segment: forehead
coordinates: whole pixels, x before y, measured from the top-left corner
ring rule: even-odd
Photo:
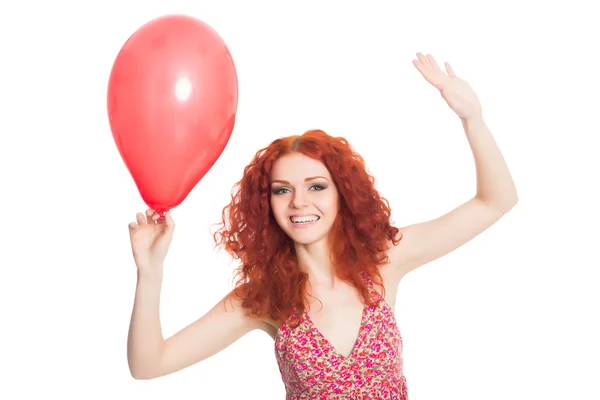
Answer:
[[[271,180],[284,180],[292,182],[301,181],[308,177],[321,176],[331,180],[330,174],[326,167],[319,161],[299,153],[291,153],[280,158],[273,164],[273,168],[271,172]]]

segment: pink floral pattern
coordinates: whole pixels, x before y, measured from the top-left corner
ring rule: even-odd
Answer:
[[[286,400],[315,399],[384,399],[408,400],[406,380],[403,372],[402,339],[394,315],[386,301],[371,287],[371,294],[379,299],[378,305],[373,307],[365,307],[359,332],[354,348],[348,357],[341,355],[318,330],[314,325],[306,312],[282,325],[278,331],[275,343],[276,357],[287,393]]]

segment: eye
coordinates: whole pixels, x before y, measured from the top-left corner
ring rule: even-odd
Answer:
[[[273,188],[271,192],[275,195],[282,195],[290,192],[290,189],[283,187],[279,188]],[[321,191],[327,188],[326,187],[326,186],[319,184],[315,184],[310,187],[309,190],[316,191]]]

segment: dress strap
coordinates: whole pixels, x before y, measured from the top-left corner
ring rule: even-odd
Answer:
[[[380,301],[382,298],[381,294],[375,289],[375,285],[371,278],[369,276],[365,271],[361,271],[361,275],[363,279],[367,285],[370,294],[372,298],[378,301]]]

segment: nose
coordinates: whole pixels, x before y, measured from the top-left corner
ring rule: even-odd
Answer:
[[[307,205],[305,196],[304,195],[301,191],[296,191],[292,197],[292,200],[290,206],[293,208],[301,208],[306,206]]]

